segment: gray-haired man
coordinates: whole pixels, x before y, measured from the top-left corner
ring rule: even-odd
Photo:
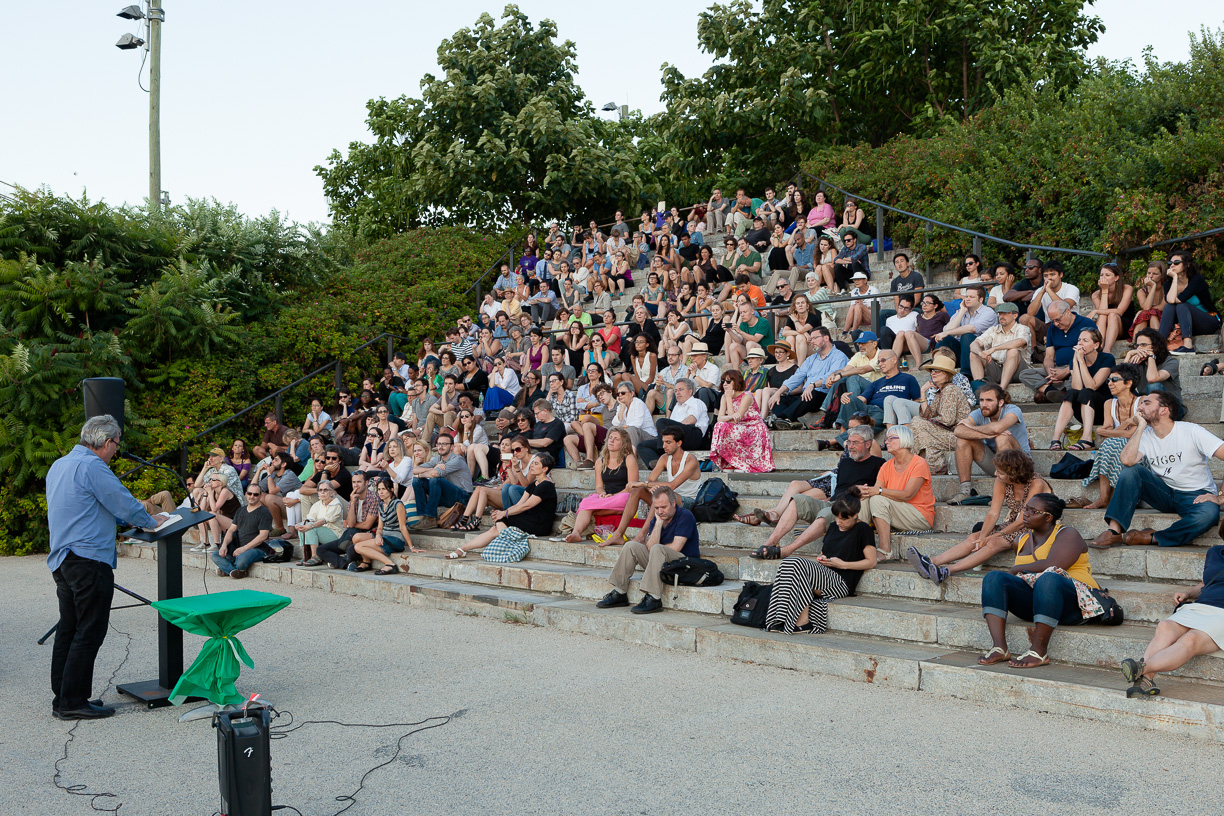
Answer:
[[[680,378],[675,384],[676,403],[668,418],[659,418],[655,423],[658,433],[657,437],[644,439],[637,447],[638,455],[647,467],[653,467],[660,456],[662,433],[670,428],[678,429],[683,435],[683,445],[685,450],[693,451],[708,448],[705,442],[705,435],[710,423],[707,405],[695,395],[694,382],[688,378]]]

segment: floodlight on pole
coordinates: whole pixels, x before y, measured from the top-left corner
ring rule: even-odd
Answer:
[[[116,14],[119,17],[130,20],[138,20],[146,18],[143,11],[138,5],[129,5]]]
[[[149,66],[149,178],[149,206],[156,211],[169,202],[161,187],[160,141],[161,27],[165,20],[165,13],[160,4],[154,5],[155,0],[145,0],[143,4],[124,7],[116,15],[123,19],[143,21],[147,31],[147,41],[133,34],[124,34],[115,45],[122,50],[133,50],[146,47]]]
[[[132,50],[137,49],[145,45],[145,41],[137,36],[130,34],[123,34],[115,44],[120,50]]]

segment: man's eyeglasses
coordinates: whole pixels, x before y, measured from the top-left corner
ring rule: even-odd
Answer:
[[[246,491],[245,494],[247,496],[253,496],[257,497],[261,494],[257,491]]]
[[[325,461],[339,461],[339,458],[335,456],[329,455],[325,457]]]

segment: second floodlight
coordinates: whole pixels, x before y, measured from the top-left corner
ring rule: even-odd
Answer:
[[[116,14],[123,19],[134,20],[144,19],[145,15],[140,7],[136,5],[129,5]]]
[[[145,45],[144,40],[131,34],[123,34],[115,45],[122,50],[130,50],[139,48]]]

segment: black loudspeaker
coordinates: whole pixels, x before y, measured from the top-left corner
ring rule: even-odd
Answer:
[[[102,377],[100,378],[88,378],[83,380],[84,403],[86,419],[102,415],[110,415],[116,420],[122,433],[124,426],[125,383],[121,378]]]
[[[255,707],[248,713],[244,710],[216,713],[212,721],[218,737],[218,771],[221,802],[220,813],[226,816],[270,816],[272,809],[271,796],[270,749],[270,712],[268,708]]]

